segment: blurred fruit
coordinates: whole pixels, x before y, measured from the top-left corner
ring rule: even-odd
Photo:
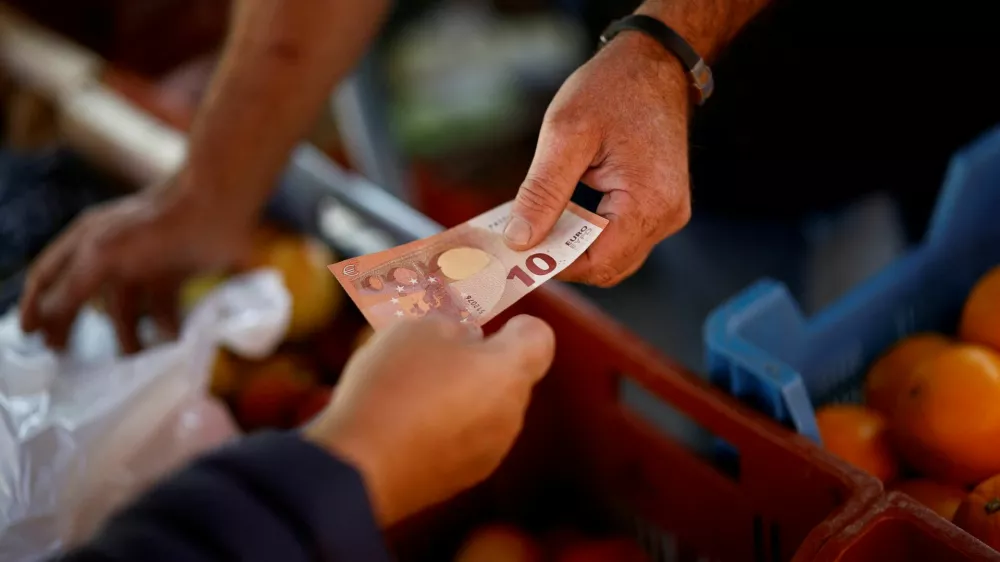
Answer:
[[[298,377],[311,383],[316,379],[312,368],[310,358],[297,354],[284,351],[279,351],[273,355],[257,361],[246,361],[245,366],[248,379],[263,375],[276,376]]]
[[[996,267],[981,278],[973,289],[964,306],[959,331],[959,335],[963,340],[988,346],[1000,352],[1000,267]]]
[[[286,338],[290,340],[299,340],[316,332],[330,322],[343,301],[343,294],[336,280],[326,267],[337,260],[327,246],[318,240],[265,228],[256,236],[252,268],[273,268],[281,272],[292,299],[292,314]]]
[[[369,325],[365,325],[358,333],[351,348],[352,352],[356,351],[366,344],[374,334],[374,329]]]
[[[231,396],[237,389],[239,381],[239,373],[238,366],[236,361],[229,352],[223,349],[219,349],[216,353],[212,371],[212,375],[210,385],[210,391],[216,396],[224,398]]]
[[[959,484],[974,484],[1000,472],[1000,355],[985,347],[969,344],[957,344],[921,365],[901,398],[891,422],[892,438],[904,460],[923,474],[938,481]]]
[[[651,559],[647,555],[634,541],[624,538],[582,541],[570,545],[559,552],[555,559],[556,562],[647,562]]]
[[[968,494],[964,489],[958,486],[940,483],[927,479],[913,479],[900,482],[890,488],[893,491],[898,491],[906,494],[946,519],[951,520],[959,506]]]
[[[1000,550],[1000,474],[989,479],[977,486],[973,492],[968,495],[959,507],[953,519],[955,524],[988,545],[995,549]]]
[[[315,382],[314,376],[301,368],[299,362],[293,357],[279,355],[253,367],[247,381],[237,393],[235,402],[237,418],[245,429],[255,429],[265,427],[287,428],[293,425],[297,409]]]
[[[856,405],[832,405],[820,409],[816,414],[816,419],[823,444],[827,450],[851,464],[871,474],[885,483],[892,481],[898,473],[898,464],[892,450],[885,418],[874,410]]]
[[[193,277],[189,279],[182,285],[180,295],[180,305],[184,315],[188,314],[213,290],[226,281],[226,276],[219,274],[214,275],[202,275]]]
[[[912,335],[893,346],[873,364],[866,378],[865,389],[865,397],[866,405],[890,417],[898,398],[919,365],[924,361],[935,356],[952,344],[951,340],[939,334],[925,333]]]
[[[495,524],[482,527],[472,533],[456,555],[455,562],[541,562],[545,559],[540,545],[530,536],[516,527],[502,524]]]
[[[309,422],[327,406],[332,398],[333,388],[328,386],[318,386],[310,389],[302,398],[296,410],[294,422],[294,426],[300,426]]]

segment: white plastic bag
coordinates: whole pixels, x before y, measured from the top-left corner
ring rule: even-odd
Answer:
[[[75,325],[67,352],[57,357],[34,336],[25,336],[19,328],[16,309],[0,319],[0,561],[14,562],[36,561],[88,538],[110,514],[163,475],[238,433],[225,408],[206,393],[216,349],[221,345],[243,356],[254,358],[269,355],[285,335],[290,316],[290,298],[278,273],[263,271],[229,281],[205,298],[185,321],[178,341],[156,344],[132,357],[120,357],[109,320],[91,308],[82,312]]]

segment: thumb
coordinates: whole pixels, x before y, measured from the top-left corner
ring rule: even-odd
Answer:
[[[532,385],[541,380],[549,369],[554,359],[555,349],[555,336],[551,327],[539,318],[525,315],[513,317],[495,334],[485,341],[484,345],[502,354],[516,366],[518,375],[524,376]]]
[[[504,236],[508,246],[515,250],[527,250],[539,244],[549,233],[567,206],[579,181],[588,170],[594,158],[595,151],[590,145],[590,138],[583,134],[565,131],[559,125],[546,123],[542,128],[532,165],[514,201],[511,213],[511,219],[504,231]]]

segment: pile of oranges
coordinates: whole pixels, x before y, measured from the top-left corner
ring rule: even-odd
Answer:
[[[334,385],[351,354],[373,334],[356,307],[352,306],[327,266],[337,260],[333,252],[319,240],[269,224],[261,224],[253,234],[251,258],[235,271],[192,278],[185,284],[182,295],[182,308],[188,313],[211,291],[235,274],[266,268],[279,273],[291,299],[290,317],[284,340],[271,356],[250,360],[221,349],[217,352],[211,378],[210,392],[228,405],[240,427],[248,431],[266,428],[290,429],[307,423],[328,404],[334,392]]]
[[[865,405],[832,405],[817,411],[817,421],[824,446],[839,457],[879,478],[891,490],[902,491],[1000,551],[1000,266],[987,273],[977,284],[964,305],[957,339],[934,333],[917,334],[898,342],[872,365],[865,381]]]

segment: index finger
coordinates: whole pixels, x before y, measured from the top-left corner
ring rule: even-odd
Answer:
[[[583,254],[556,277],[559,281],[583,283],[603,288],[612,287],[626,277],[635,272],[650,252],[653,244],[641,237],[630,236],[622,227],[623,218],[617,215],[604,215],[610,221],[601,235]]]
[[[24,332],[29,333],[35,331],[40,328],[42,323],[40,303],[46,292],[57,279],[58,274],[65,269],[67,263],[71,257],[73,248],[79,238],[79,227],[74,224],[42,252],[35,260],[28,272],[19,304],[21,327]]]
[[[596,210],[598,214],[608,219],[609,223],[602,233],[580,258],[563,271],[559,278],[563,280],[577,281],[601,287],[611,287],[636,271],[642,264],[655,245],[687,223],[690,213],[689,199],[683,193],[676,196],[664,197],[658,190],[650,188],[639,189],[633,186],[636,192],[619,188],[609,189]],[[623,179],[613,178],[601,178],[606,183],[626,185]]]
[[[108,262],[105,256],[96,252],[78,251],[69,259],[68,265],[45,293],[39,297],[38,313],[40,325],[53,335],[57,346],[63,341],[70,325],[85,302],[96,293],[108,276]]]
[[[609,221],[603,232],[584,253],[581,257],[563,271],[559,278],[563,280],[581,282],[601,287],[613,286],[627,272],[631,269],[636,260],[648,253],[656,241],[651,241],[652,230],[651,223],[656,222],[655,210],[648,205],[638,205],[630,193],[620,190],[611,190],[604,196],[597,209],[597,213]]]

